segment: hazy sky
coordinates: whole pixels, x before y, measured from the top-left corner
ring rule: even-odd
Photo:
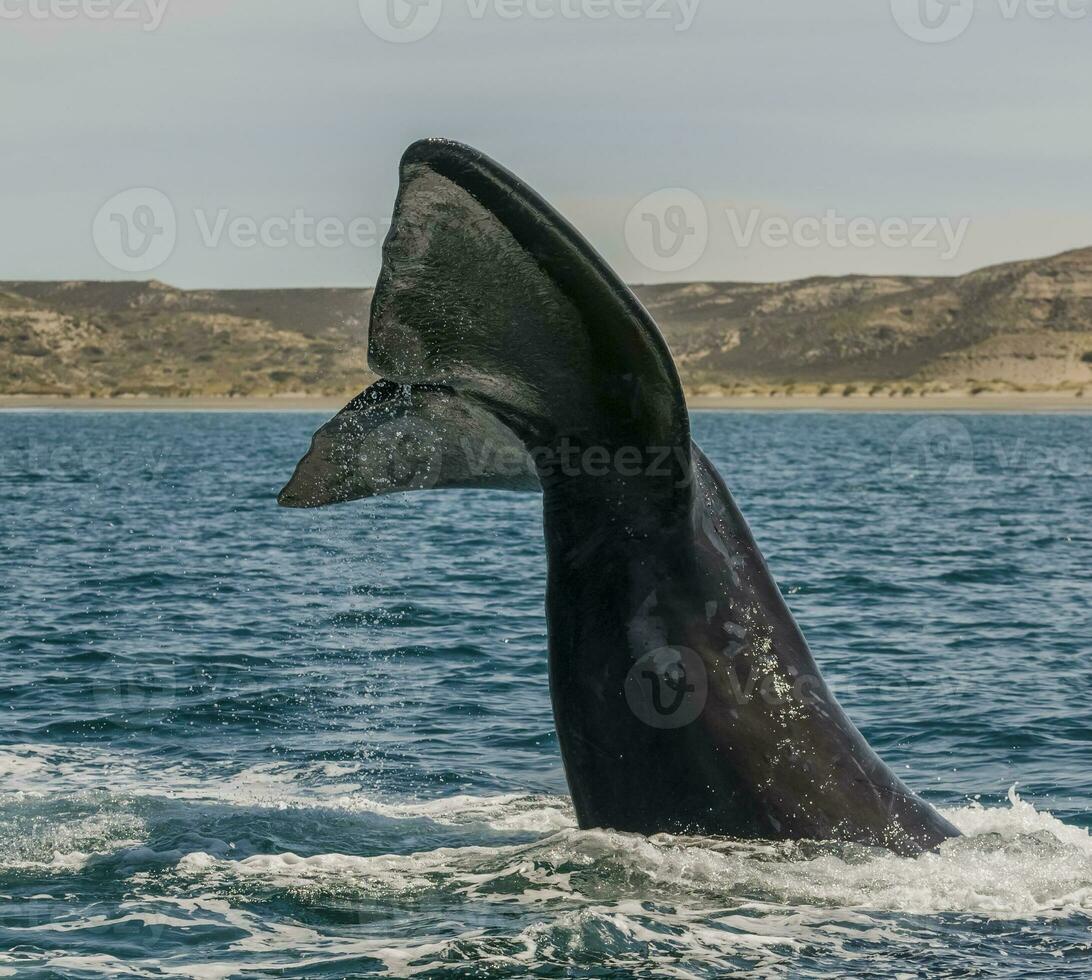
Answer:
[[[1092,0],[919,0],[245,0],[0,0],[0,121],[5,137],[0,163],[0,278],[157,278],[185,287],[371,285],[378,269],[380,239],[392,205],[399,154],[415,138],[440,134],[475,144],[519,174],[563,211],[629,281],[708,279],[768,280],[850,272],[959,273],[981,265],[1092,244]]]

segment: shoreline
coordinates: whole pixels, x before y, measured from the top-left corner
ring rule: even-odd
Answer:
[[[89,398],[83,397],[0,395],[0,412],[13,411],[189,412],[328,412],[332,414],[344,407],[353,396],[215,397],[211,396],[175,397],[131,396]]]
[[[823,396],[815,394],[785,394],[775,391],[770,393],[725,396],[709,395],[694,395],[687,397],[690,410],[745,411],[790,411],[880,413],[887,412],[910,413],[1019,413],[1034,414],[1049,413],[1092,414],[1092,397],[1078,397],[1076,391],[1018,392],[985,392],[975,395],[967,391],[931,392],[889,395],[881,393],[876,395],[831,393]]]
[[[1092,413],[1092,397],[1078,397],[1075,391],[1017,392],[985,392],[975,395],[965,391],[935,392],[909,395],[827,394],[787,394],[775,392],[732,395],[688,395],[689,409],[699,411],[897,412],[904,413],[954,412],[987,413]],[[0,411],[71,411],[246,412],[289,412],[334,414],[346,404],[351,396],[206,397],[169,398],[130,396],[111,398],[90,398],[47,396],[0,395]]]

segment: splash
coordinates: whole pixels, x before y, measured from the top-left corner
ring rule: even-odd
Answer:
[[[576,828],[568,799],[534,794],[458,795],[432,800],[376,800],[357,786],[353,764],[263,765],[220,774],[151,766],[136,753],[95,753],[71,747],[20,747],[0,755],[5,781],[0,882],[34,881],[34,921],[6,931],[13,952],[0,955],[0,974],[36,966],[88,976],[235,976],[240,968],[268,972],[286,969],[413,976],[463,964],[501,976],[527,976],[539,969],[604,970],[636,976],[778,975],[803,960],[882,976],[897,956],[927,957],[931,940],[920,924],[953,915],[970,935],[1010,922],[1017,936],[1034,923],[1061,922],[1086,933],[1092,917],[1092,836],[1021,799],[1013,787],[1006,806],[969,805],[944,812],[966,835],[914,859],[853,845],[807,842],[746,842],[661,835],[653,838]],[[308,853],[270,848],[254,838],[311,840],[321,824],[347,821],[363,850],[389,839],[405,850]],[[79,955],[66,951],[80,935],[102,950],[102,936],[140,937],[148,957],[136,966],[105,954]],[[65,895],[87,879],[122,883],[114,911],[104,915],[102,902],[70,903]],[[445,832],[466,843],[417,850],[404,845]],[[204,934],[215,950],[198,965],[186,951]],[[311,920],[334,909],[346,926],[320,929]],[[1052,941],[1032,929],[1045,956]],[[209,822],[200,834],[175,826]]]

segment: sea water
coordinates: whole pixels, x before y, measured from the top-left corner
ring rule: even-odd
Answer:
[[[312,512],[278,510],[274,498],[322,417],[298,413],[16,413],[0,416],[0,976],[26,977],[718,977],[1075,977],[1092,975],[1092,424],[1090,416],[697,413],[694,433],[731,485],[832,688],[873,745],[913,788],[940,807],[967,835],[915,860],[848,845],[636,836],[575,828],[548,698],[539,497],[474,491],[406,495]]]

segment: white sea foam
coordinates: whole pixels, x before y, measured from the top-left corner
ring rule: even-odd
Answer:
[[[177,873],[204,888],[247,890],[247,882],[300,894],[402,900],[425,896],[524,909],[537,920],[500,944],[470,932],[440,944],[408,942],[380,956],[394,975],[409,976],[472,951],[475,962],[509,968],[599,956],[616,970],[651,970],[658,976],[687,977],[739,971],[740,957],[755,975],[778,975],[802,947],[827,950],[843,964],[868,960],[869,951],[919,947],[927,941],[889,917],[899,913],[916,917],[950,913],[988,920],[1029,920],[1092,915],[1092,842],[1086,832],[1067,826],[1012,795],[1009,808],[965,807],[948,813],[970,837],[945,844],[939,853],[908,859],[880,852],[783,844],[747,844],[563,830],[531,844],[499,848],[444,848],[416,854],[363,857],[331,854],[304,858],[289,854],[256,856],[238,862],[196,853],[179,862]]]
[[[833,956],[846,968],[893,948],[912,949],[929,944],[910,923],[923,916],[954,915],[977,921],[1045,922],[1066,918],[1092,921],[1092,836],[1023,801],[1013,789],[1005,806],[968,805],[945,813],[967,835],[915,859],[849,846],[639,836],[576,829],[568,799],[538,795],[455,796],[431,801],[379,801],[351,782],[355,767],[270,765],[213,776],[183,767],[156,768],[138,755],[21,746],[0,754],[5,790],[0,806],[34,810],[63,794],[98,802],[92,812],[42,811],[41,817],[0,831],[0,869],[37,870],[39,877],[70,875],[107,858],[132,897],[112,914],[42,921],[28,927],[27,944],[48,951],[50,935],[105,928],[184,931],[226,928],[239,935],[199,963],[184,959],[136,963],[59,952],[38,954],[33,963],[58,971],[107,976],[189,976],[218,980],[237,975],[241,962],[257,973],[380,963],[392,976],[408,976],[467,960],[514,975],[534,964],[593,962],[636,974],[681,977],[737,972],[743,962],[754,975],[782,973],[803,947]],[[134,796],[359,814],[452,827],[524,832],[534,838],[520,844],[459,846],[367,856],[351,854],[237,853],[229,842],[187,838],[180,850],[152,852],[143,820],[128,810]],[[366,935],[367,916],[351,938],[259,911],[273,894],[318,907],[442,907],[447,925],[439,932],[422,923],[411,939]],[[476,923],[490,910],[516,926],[501,937]],[[18,971],[28,960],[0,954],[0,975]],[[475,910],[457,936],[450,933],[463,908]]]
[[[301,857],[292,853],[263,855],[234,860],[199,852],[186,855],[176,866],[180,874],[259,879],[285,889],[321,886],[356,887],[364,894],[392,896],[430,890],[455,891],[489,901],[535,903],[589,900],[574,876],[595,884],[608,881],[616,891],[707,900],[738,899],[789,906],[834,907],[926,915],[951,912],[1005,919],[1060,916],[1092,911],[1092,839],[1086,831],[1063,824],[1048,813],[1039,812],[1012,792],[1009,807],[987,809],[976,804],[946,813],[968,836],[914,859],[853,847],[719,841],[661,836],[652,839],[606,831],[562,830],[530,844],[507,847],[443,848],[415,854],[368,857],[334,854]],[[477,814],[481,807],[504,809],[501,798],[484,801],[462,798],[456,806]],[[525,806],[527,798],[514,798],[506,805]]]
[[[452,875],[461,888],[517,871],[520,862],[534,861],[546,868],[603,865],[609,872],[634,877],[655,887],[676,886],[714,895],[757,891],[775,901],[916,913],[967,912],[1001,918],[1060,914],[1092,908],[1092,838],[1086,830],[1068,825],[1021,799],[1013,788],[1006,807],[984,807],[977,803],[945,812],[966,837],[948,842],[938,852],[907,860],[885,852],[772,843],[732,843],[661,836],[651,839],[602,831],[578,832],[567,799],[537,795],[458,796],[426,801],[382,801],[338,783],[335,792],[314,794],[308,778],[317,775],[340,779],[356,770],[352,767],[265,765],[209,778],[179,767],[154,769],[137,753],[91,753],[81,749],[23,746],[0,752],[0,768],[9,799],[75,790],[102,791],[234,804],[317,808],[411,820],[421,817],[448,826],[480,825],[494,829],[547,835],[534,843],[515,847],[446,848],[418,854],[363,857],[336,854],[302,858],[290,854],[253,856],[237,861],[200,851],[158,856],[185,873],[205,869],[313,882],[327,875],[413,883],[421,875]],[[29,861],[72,870],[94,855],[127,851],[140,858],[142,820],[123,810],[104,810],[69,823],[37,825],[34,848],[8,841],[6,863]],[[550,887],[569,888],[568,881],[550,879]]]
[[[0,752],[0,804],[61,793],[108,791],[113,794],[272,807],[281,809],[322,807],[401,819],[425,818],[441,824],[459,825],[482,824],[500,831],[546,833],[575,825],[570,805],[567,799],[540,795],[510,794],[482,797],[462,795],[422,801],[388,801],[369,796],[358,783],[342,780],[359,772],[360,766],[330,763],[309,765],[267,763],[217,775],[205,766],[159,765],[138,752],[88,750],[70,746],[16,745]]]

